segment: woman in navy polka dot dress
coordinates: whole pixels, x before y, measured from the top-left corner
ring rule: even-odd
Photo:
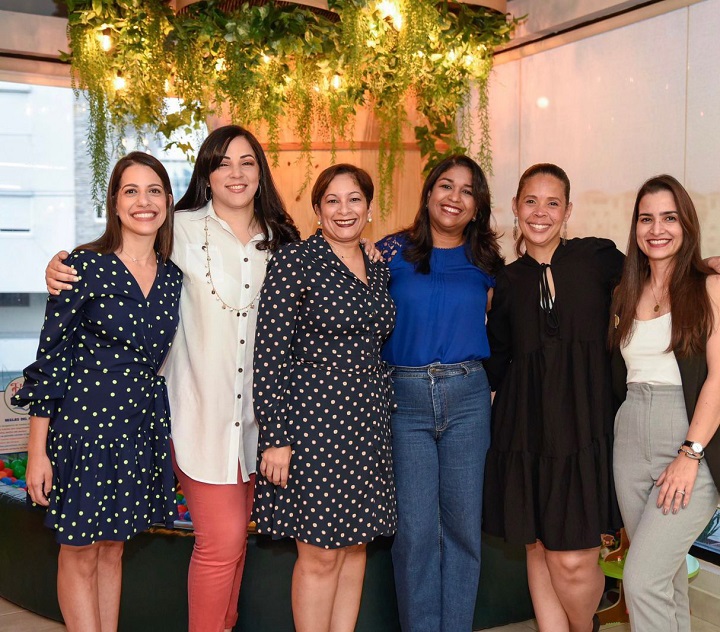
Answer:
[[[395,532],[396,512],[390,448],[388,375],[380,358],[381,345],[394,327],[395,309],[387,290],[389,272],[384,263],[372,263],[359,247],[360,235],[369,217],[374,186],[368,174],[355,166],[338,164],[322,172],[312,190],[312,203],[323,230],[305,241],[281,247],[270,265],[261,297],[255,347],[255,412],[260,426],[259,465],[253,513],[259,533],[295,538],[299,550],[291,590],[296,632],[353,631],[358,614],[365,566],[365,544],[379,535],[391,535]]]
[[[134,152],[119,160],[110,178],[107,200],[107,225],[102,237],[75,250],[68,260],[81,277],[69,292],[49,297],[36,362],[25,370],[25,384],[13,402],[31,407],[27,478],[29,496],[36,504],[48,507],[45,524],[54,530],[60,546],[58,569],[58,600],[69,630],[116,630],[119,612],[123,543],[153,523],[172,524],[174,513],[174,484],[169,451],[169,416],[164,379],[157,374],[177,329],[182,273],[168,258],[172,250],[173,233],[171,184],[163,165],[149,154]]]

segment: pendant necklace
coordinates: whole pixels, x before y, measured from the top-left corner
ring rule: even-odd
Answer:
[[[118,255],[123,255],[128,258],[133,262],[136,263],[141,263],[139,262],[143,260],[142,259],[133,257],[128,253],[122,250],[118,251]],[[149,260],[152,255],[154,252],[146,257],[145,256],[145,261]]]
[[[223,310],[228,310],[233,313],[238,317],[247,315],[247,311],[255,308],[255,304],[261,293],[262,289],[262,284],[250,302],[246,305],[242,307],[235,307],[230,305],[223,300],[214,284],[211,268],[211,259],[209,249],[209,232],[208,217],[206,217],[204,227],[205,237],[205,241],[202,248],[205,252],[206,256],[206,274],[207,282],[211,287],[211,293],[221,305]],[[269,250],[265,250],[265,265],[266,269],[269,259]]]
[[[667,292],[664,292],[661,296],[661,301],[658,301],[653,288],[652,283],[650,284],[651,290],[651,292],[655,301],[655,305],[653,309],[654,312],[657,313],[660,311],[660,307],[661,303],[665,298]]]

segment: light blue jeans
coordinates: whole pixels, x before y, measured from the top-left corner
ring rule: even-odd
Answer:
[[[396,406],[391,418],[393,458],[398,508],[398,524],[392,555],[402,632],[471,632],[480,571],[481,539],[481,514],[485,458],[490,439],[490,390],[485,372],[479,360],[450,365],[435,364],[422,367],[390,367]]]

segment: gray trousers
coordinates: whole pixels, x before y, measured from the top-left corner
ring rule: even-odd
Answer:
[[[712,517],[720,498],[706,463],[701,461],[691,500],[687,508],[665,515],[656,505],[659,489],[654,484],[663,471],[677,455],[677,451],[686,437],[688,421],[681,387],[630,383],[626,400],[618,411],[615,422],[614,459],[614,475],[618,499],[624,524],[631,543],[624,567],[623,581],[633,632],[691,632],[686,557],[691,546]]]

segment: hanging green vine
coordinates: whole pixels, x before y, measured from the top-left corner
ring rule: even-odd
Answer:
[[[480,129],[478,159],[486,169],[490,169],[489,126],[487,115],[487,81],[492,65],[492,48],[508,40],[518,21],[488,10],[430,0],[328,0],[337,20],[301,5],[249,2],[229,12],[221,0],[209,0],[189,5],[177,16],[163,0],[67,0],[74,88],[87,94],[90,117],[89,148],[94,176],[93,195],[100,202],[108,167],[126,130],[161,133],[169,144],[179,144],[173,135],[179,130],[196,129],[210,114],[229,115],[232,120],[255,129],[265,127],[271,156],[277,161],[281,126],[285,120],[300,141],[306,187],[312,174],[311,150],[314,133],[329,139],[334,152],[337,142],[344,139],[358,107],[371,106],[379,126],[379,207],[386,213],[391,207],[392,178],[402,164],[404,132],[408,127],[408,103],[418,111],[420,122],[413,130],[423,156],[431,162],[449,152],[469,151],[475,129]],[[180,110],[169,112],[165,106],[168,91],[180,98]],[[467,109],[472,84],[480,95],[474,113]]]

